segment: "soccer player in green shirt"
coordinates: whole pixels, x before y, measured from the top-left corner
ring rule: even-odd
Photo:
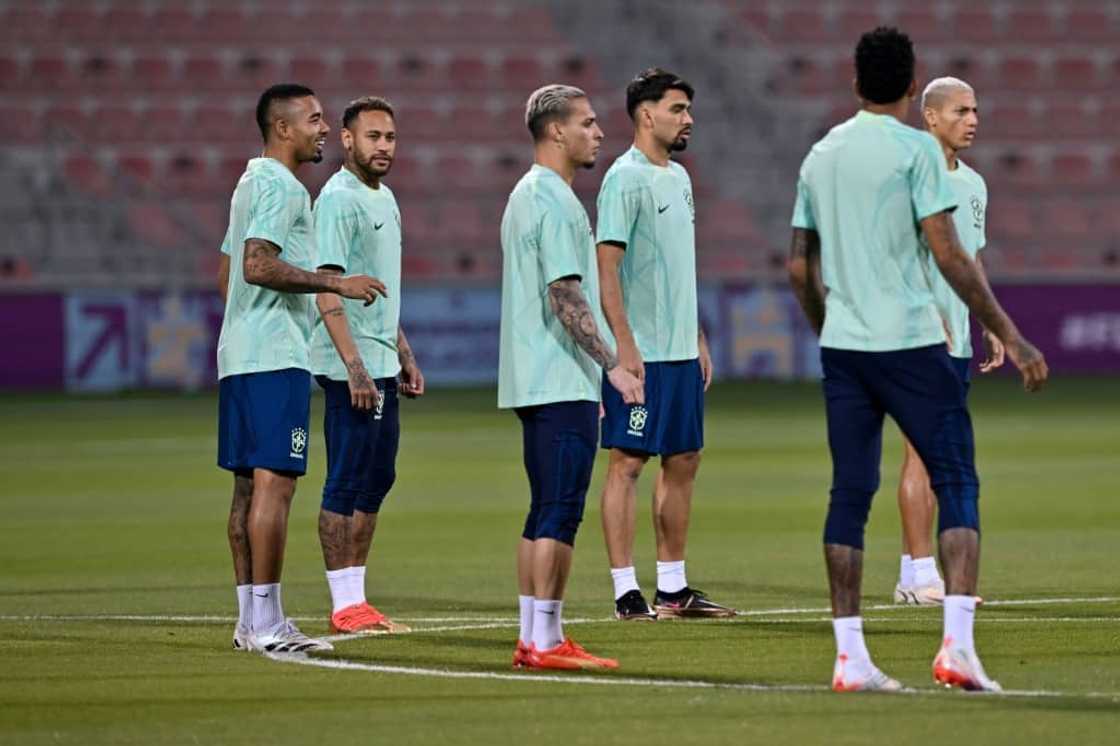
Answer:
[[[598,198],[597,248],[603,310],[617,343],[621,365],[644,381],[645,403],[626,403],[604,381],[603,394],[602,448],[610,449],[608,472],[602,500],[602,521],[614,588],[616,618],[626,620],[652,620],[658,617],[717,617],[734,615],[733,610],[713,602],[687,584],[685,554],[693,487],[703,445],[703,398],[712,376],[711,356],[698,317],[693,190],[687,171],[670,156],[686,148],[692,132],[692,85],[673,74],[653,67],[637,76],[627,87],[627,111],[635,125],[633,145],[615,161],[605,176]],[[640,590],[633,561],[637,480],[647,460],[656,454],[661,460],[653,495],[653,517],[657,546],[657,589],[652,610]]]
[[[807,155],[799,173],[789,264],[790,282],[811,325],[820,335],[828,434],[834,475],[824,533],[824,550],[829,576],[837,653],[831,685],[835,691],[900,690],[901,684],[874,666],[864,640],[860,610],[864,531],[874,492],[878,489],[883,420],[889,414],[922,458],[939,504],[939,545],[946,582],[943,643],[931,667],[936,682],[972,690],[1000,691],[1000,685],[987,677],[975,649],[973,633],[979,552],[979,481],[975,469],[972,427],[963,388],[950,360],[944,328],[923,264],[923,239],[940,273],[985,327],[1001,340],[1030,392],[1040,388],[1049,374],[1042,354],[1023,337],[992,294],[984,277],[958,239],[952,215],[958,204],[940,146],[932,136],[902,124],[916,89],[911,39],[896,29],[881,27],[862,35],[855,52],[856,90],[863,107],[854,117],[832,129]]]
[[[265,144],[262,157],[251,159],[231,198],[230,223],[222,249],[226,305],[217,351],[219,386],[218,466],[235,473],[235,486],[228,531],[237,584],[239,616],[233,639],[234,649],[268,652],[299,652],[331,649],[330,643],[306,637],[282,612],[280,583],[288,515],[298,476],[306,472],[310,386],[309,353],[311,309],[308,294],[328,292],[371,303],[386,290],[381,282],[363,274],[348,277],[316,275],[313,269],[313,220],[308,192],[293,174],[303,163],[320,161],[328,128],[319,102],[309,87],[283,83],[265,90],[258,103],[255,116]]]
[[[397,133],[393,106],[383,98],[366,96],[350,102],[342,117],[341,141],[346,154],[343,166],[324,186],[314,206],[318,271],[327,275],[360,270],[384,281],[389,296],[370,307],[329,294],[317,296],[319,315],[312,334],[311,361],[313,375],[325,392],[324,434],[327,456],[327,472],[319,520],[319,533],[332,600],[330,623],[333,632],[407,631],[407,627],[393,622],[365,599],[366,563],[382,503],[395,481],[400,428],[398,392],[413,399],[424,394],[424,379],[399,322],[401,302],[401,216],[395,197],[383,178],[389,173],[396,153]]]
[[[936,138],[944,153],[949,173],[949,182],[959,206],[951,215],[962,247],[976,262],[977,269],[984,272],[979,254],[985,245],[985,221],[988,196],[984,178],[958,156],[973,144],[979,118],[976,96],[971,86],[958,78],[944,77],[929,82],[922,95],[921,110],[927,130]],[[931,539],[936,501],[926,469],[914,447],[904,437],[905,451],[898,491],[898,499],[903,533],[899,580],[894,592],[894,601],[899,604],[938,605],[943,604],[945,587],[933,556]],[[950,359],[967,395],[970,384],[970,365],[972,350],[968,308],[937,269],[932,253],[924,250],[923,258],[934,298],[948,334]],[[987,354],[979,369],[986,373],[1003,365],[1004,349],[998,338],[986,329],[982,332]]]
[[[500,234],[503,255],[498,408],[513,408],[522,424],[523,456],[531,493],[530,508],[517,549],[519,599],[521,626],[513,661],[515,667],[562,669],[617,668],[617,660],[595,657],[562,633],[562,601],[571,564],[574,539],[581,520],[595,456],[602,370],[626,402],[642,402],[641,381],[619,364],[617,357],[600,335],[602,321],[597,309],[598,280],[591,224],[571,185],[577,171],[594,166],[603,135],[586,94],[576,87],[553,84],[537,89],[527,101],[526,123],[534,141],[534,164],[513,189],[503,215]]]

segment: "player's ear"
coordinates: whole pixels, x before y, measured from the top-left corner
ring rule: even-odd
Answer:
[[[347,127],[343,126],[340,131],[341,141],[345,150],[349,151],[353,145],[353,138],[352,134]]]
[[[936,111],[930,107],[924,107],[921,111],[922,117],[928,128],[933,128],[937,121]]]

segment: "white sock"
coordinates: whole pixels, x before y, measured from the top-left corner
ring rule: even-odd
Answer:
[[[251,585],[252,595],[252,621],[251,628],[254,633],[268,631],[284,622],[284,616],[281,604],[281,587],[279,582],[270,584],[255,584]]]
[[[944,601],[944,637],[952,641],[952,647],[973,651],[974,647],[973,627],[975,614],[975,598],[971,595],[946,595]]]
[[[900,561],[899,584],[904,588],[908,588],[914,586],[914,574],[913,561],[911,555],[907,554],[902,554]]]
[[[865,643],[863,632],[861,616],[833,618],[833,624],[838,656],[846,655],[849,662],[857,665],[870,664],[870,656]]]
[[[527,646],[532,643],[532,636],[534,612],[534,596],[519,595],[520,623],[519,642]]]
[[[538,652],[558,646],[563,640],[561,617],[563,601],[559,600],[544,600],[534,599],[533,604],[532,640]]]
[[[366,565],[360,565],[349,568],[350,593],[350,597],[354,599],[353,603],[366,603],[365,587]]]
[[[633,590],[640,590],[636,577],[636,572],[633,566],[619,568],[612,568],[611,571],[614,587],[614,596],[617,600],[627,593]]]
[[[327,570],[325,574],[330,589],[332,600],[332,614],[356,603],[352,598],[350,574],[352,568],[344,568],[336,570]]]
[[[685,572],[685,560],[670,562],[657,561],[657,590],[663,593],[677,593],[688,586]]]
[[[931,556],[913,559],[913,569],[914,575],[913,586],[926,586],[938,583],[941,579],[938,570],[935,558]]]
[[[251,627],[252,611],[252,584],[236,585],[236,591],[238,602],[238,609],[239,613],[237,625],[247,628]]]

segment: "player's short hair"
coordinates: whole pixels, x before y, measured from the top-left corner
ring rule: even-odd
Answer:
[[[970,93],[974,93],[972,86],[963,80],[949,76],[935,79],[929,82],[923,91],[921,101],[921,108],[939,108],[950,93],[957,91],[966,91]]]
[[[857,86],[861,98],[876,104],[888,104],[900,100],[906,93],[914,78],[915,60],[913,45],[908,35],[893,27],[880,26],[862,35],[855,50],[855,59]]]
[[[261,133],[263,140],[267,143],[272,119],[271,110],[274,103],[316,95],[312,89],[303,85],[291,83],[284,83],[271,86],[260,95],[256,109],[256,121]]]
[[[638,74],[628,85],[626,91],[626,103],[628,115],[633,120],[637,107],[642,103],[647,101],[656,102],[660,101],[668,90],[678,90],[684,93],[691,101],[694,97],[694,89],[691,84],[673,73],[654,67],[645,70]]]
[[[570,115],[572,101],[579,98],[586,98],[587,94],[581,89],[573,86],[561,84],[550,84],[533,91],[526,104],[525,122],[535,143],[545,138],[547,124],[565,119]]]
[[[347,129],[362,112],[371,111],[382,111],[386,113],[395,121],[395,114],[393,106],[387,99],[376,96],[363,96],[351,101],[347,106],[342,115],[342,126]]]

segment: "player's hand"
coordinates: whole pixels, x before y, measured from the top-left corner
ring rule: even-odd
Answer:
[[[699,341],[699,361],[704,387],[705,393],[710,386],[713,378],[713,364],[706,338],[701,337]]]
[[[636,345],[632,342],[628,344],[619,344],[618,351],[619,367],[627,371],[644,383],[645,378],[644,363]]]
[[[1001,367],[1005,361],[1005,349],[1003,343],[993,334],[987,330],[984,330],[982,337],[986,353],[985,359],[981,363],[979,368],[982,373],[986,373]]]
[[[1048,367],[1042,354],[1037,348],[1021,336],[1017,339],[1006,344],[1006,354],[1021,372],[1025,389],[1029,392],[1039,391],[1048,378]]]
[[[619,392],[626,404],[644,404],[644,382],[620,363],[607,372],[607,377],[612,386]]]
[[[380,394],[373,381],[366,370],[361,360],[354,360],[346,363],[348,374],[348,384],[351,397],[351,404],[353,408],[363,411],[370,411],[379,403]]]
[[[387,288],[379,279],[365,275],[354,275],[341,278],[338,294],[344,297],[352,299],[363,300],[366,306],[370,305],[376,300],[377,296],[387,297]]]
[[[423,396],[425,389],[425,383],[423,375],[413,358],[408,361],[403,363],[400,375],[401,393],[407,398],[413,399]]]

